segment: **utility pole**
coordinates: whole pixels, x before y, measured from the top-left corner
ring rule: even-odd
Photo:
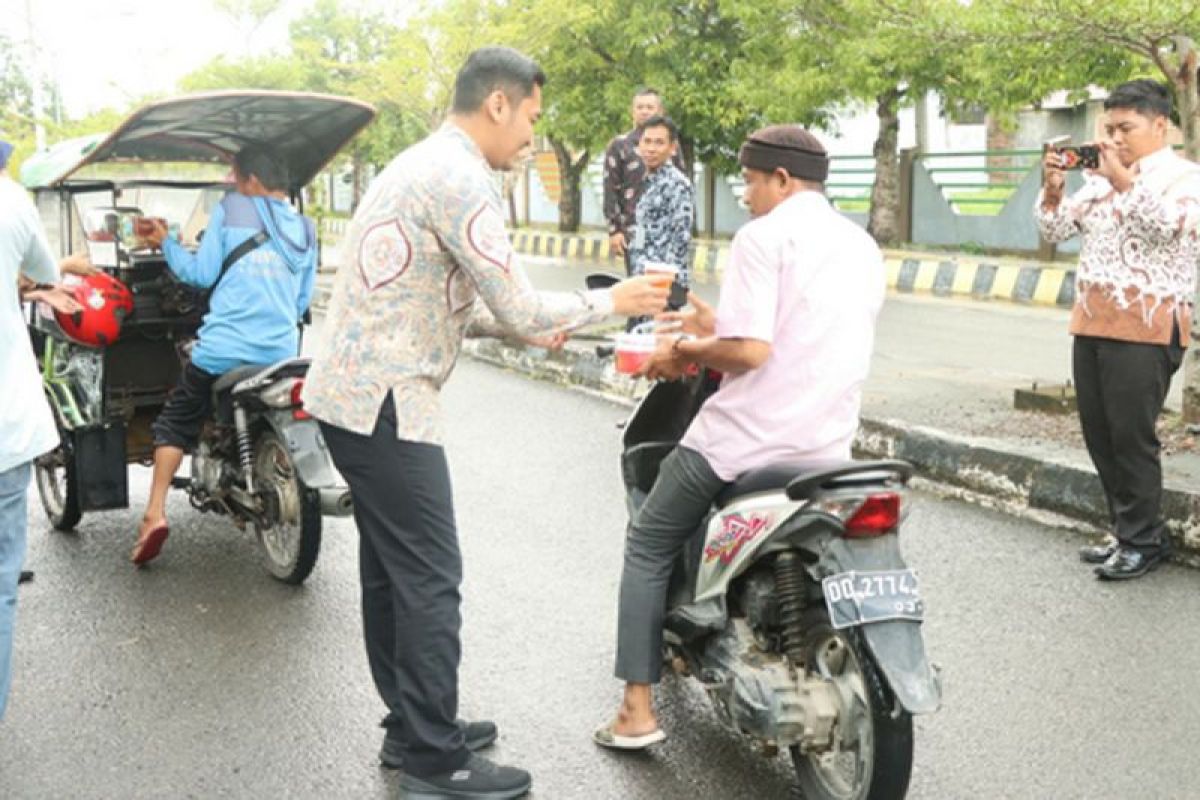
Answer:
[[[44,151],[46,147],[46,137],[43,123],[44,109],[44,97],[41,71],[39,67],[38,51],[35,43],[36,39],[32,5],[32,0],[25,0],[25,7],[27,27],[27,51],[30,70],[30,79],[32,108],[35,130],[35,145],[38,152]]]

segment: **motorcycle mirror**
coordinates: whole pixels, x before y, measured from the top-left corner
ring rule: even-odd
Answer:
[[[616,274],[604,272],[588,273],[585,279],[585,286],[590,290],[604,289],[609,288],[620,282],[622,278]]]

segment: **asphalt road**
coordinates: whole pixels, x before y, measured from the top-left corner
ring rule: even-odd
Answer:
[[[59,798],[394,798],[395,778],[375,765],[381,710],[368,675],[359,635],[354,528],[346,521],[329,521],[322,557],[310,582],[298,589],[276,584],[257,563],[253,541],[222,521],[196,514],[176,495],[170,508],[175,528],[162,558],[141,572],[126,563],[137,510],[86,516],[77,534],[52,533],[32,495],[29,563],[37,580],[20,591],[13,703],[0,730],[0,797],[14,800]],[[661,694],[661,715],[671,740],[651,756],[623,758],[594,750],[588,734],[611,713],[620,688],[611,675],[615,609],[624,516],[617,471],[617,423],[623,408],[466,361],[446,391],[445,420],[466,567],[463,713],[495,717],[503,731],[493,756],[534,770],[536,798],[547,800],[679,800],[786,797],[790,775],[783,759],[767,760],[718,724],[695,685],[671,681]],[[913,798],[1195,798],[1195,743],[1200,740],[1200,645],[1194,629],[1200,610],[1197,574],[1174,566],[1129,585],[1099,585],[1075,559],[1076,535],[961,503],[917,493],[903,536],[910,561],[921,573],[928,606],[927,646],[945,671],[945,708],[918,722]],[[145,500],[147,471],[133,469],[131,500]]]

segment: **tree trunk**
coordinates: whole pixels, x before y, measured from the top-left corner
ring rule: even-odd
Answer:
[[[577,158],[573,159],[569,150],[564,143],[554,138],[549,138],[550,143],[555,155],[559,170],[560,182],[559,217],[558,231],[563,232],[578,232],[581,223],[582,205],[581,177],[588,164],[589,150],[584,150]]]
[[[1197,52],[1191,40],[1181,37],[1175,41],[1179,58],[1179,67],[1175,75],[1169,75],[1174,85],[1181,127],[1184,137],[1185,157],[1200,162],[1200,77],[1197,70]],[[1186,354],[1184,366],[1183,415],[1184,422],[1191,424],[1200,423],[1200,350],[1197,340],[1200,333],[1195,316],[1193,316],[1191,341]],[[1195,299],[1196,307],[1200,309],[1200,288]]]
[[[898,108],[902,90],[895,88],[882,93],[877,99],[877,114],[879,122],[879,130],[873,149],[875,164],[875,180],[872,190],[867,230],[880,245],[892,245],[899,241],[900,193],[898,141],[899,125]]]

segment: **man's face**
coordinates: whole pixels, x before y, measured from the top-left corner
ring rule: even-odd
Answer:
[[[675,143],[672,139],[668,128],[663,125],[648,128],[642,131],[638,146],[638,152],[649,171],[655,171],[673,156],[675,149]]]
[[[634,97],[631,110],[633,120],[635,127],[640,127],[651,117],[662,114],[663,109],[661,99],[656,94],[645,94]]]
[[[533,129],[542,112],[542,95],[540,86],[534,85],[531,94],[514,104],[502,91],[496,91],[486,102],[489,115],[495,125],[495,130],[490,151],[484,153],[491,167],[498,170],[512,170],[519,164],[532,145]]]
[[[1128,167],[1144,156],[1148,155],[1162,148],[1166,143],[1167,121],[1165,116],[1147,116],[1134,109],[1115,108],[1108,110],[1104,128],[1106,136],[1116,146],[1119,159],[1124,166]]]
[[[752,217],[759,217],[768,213],[787,197],[788,180],[787,175],[782,169],[771,173],[754,169],[744,168],[742,172],[745,187],[743,195],[743,200],[748,208]]]

